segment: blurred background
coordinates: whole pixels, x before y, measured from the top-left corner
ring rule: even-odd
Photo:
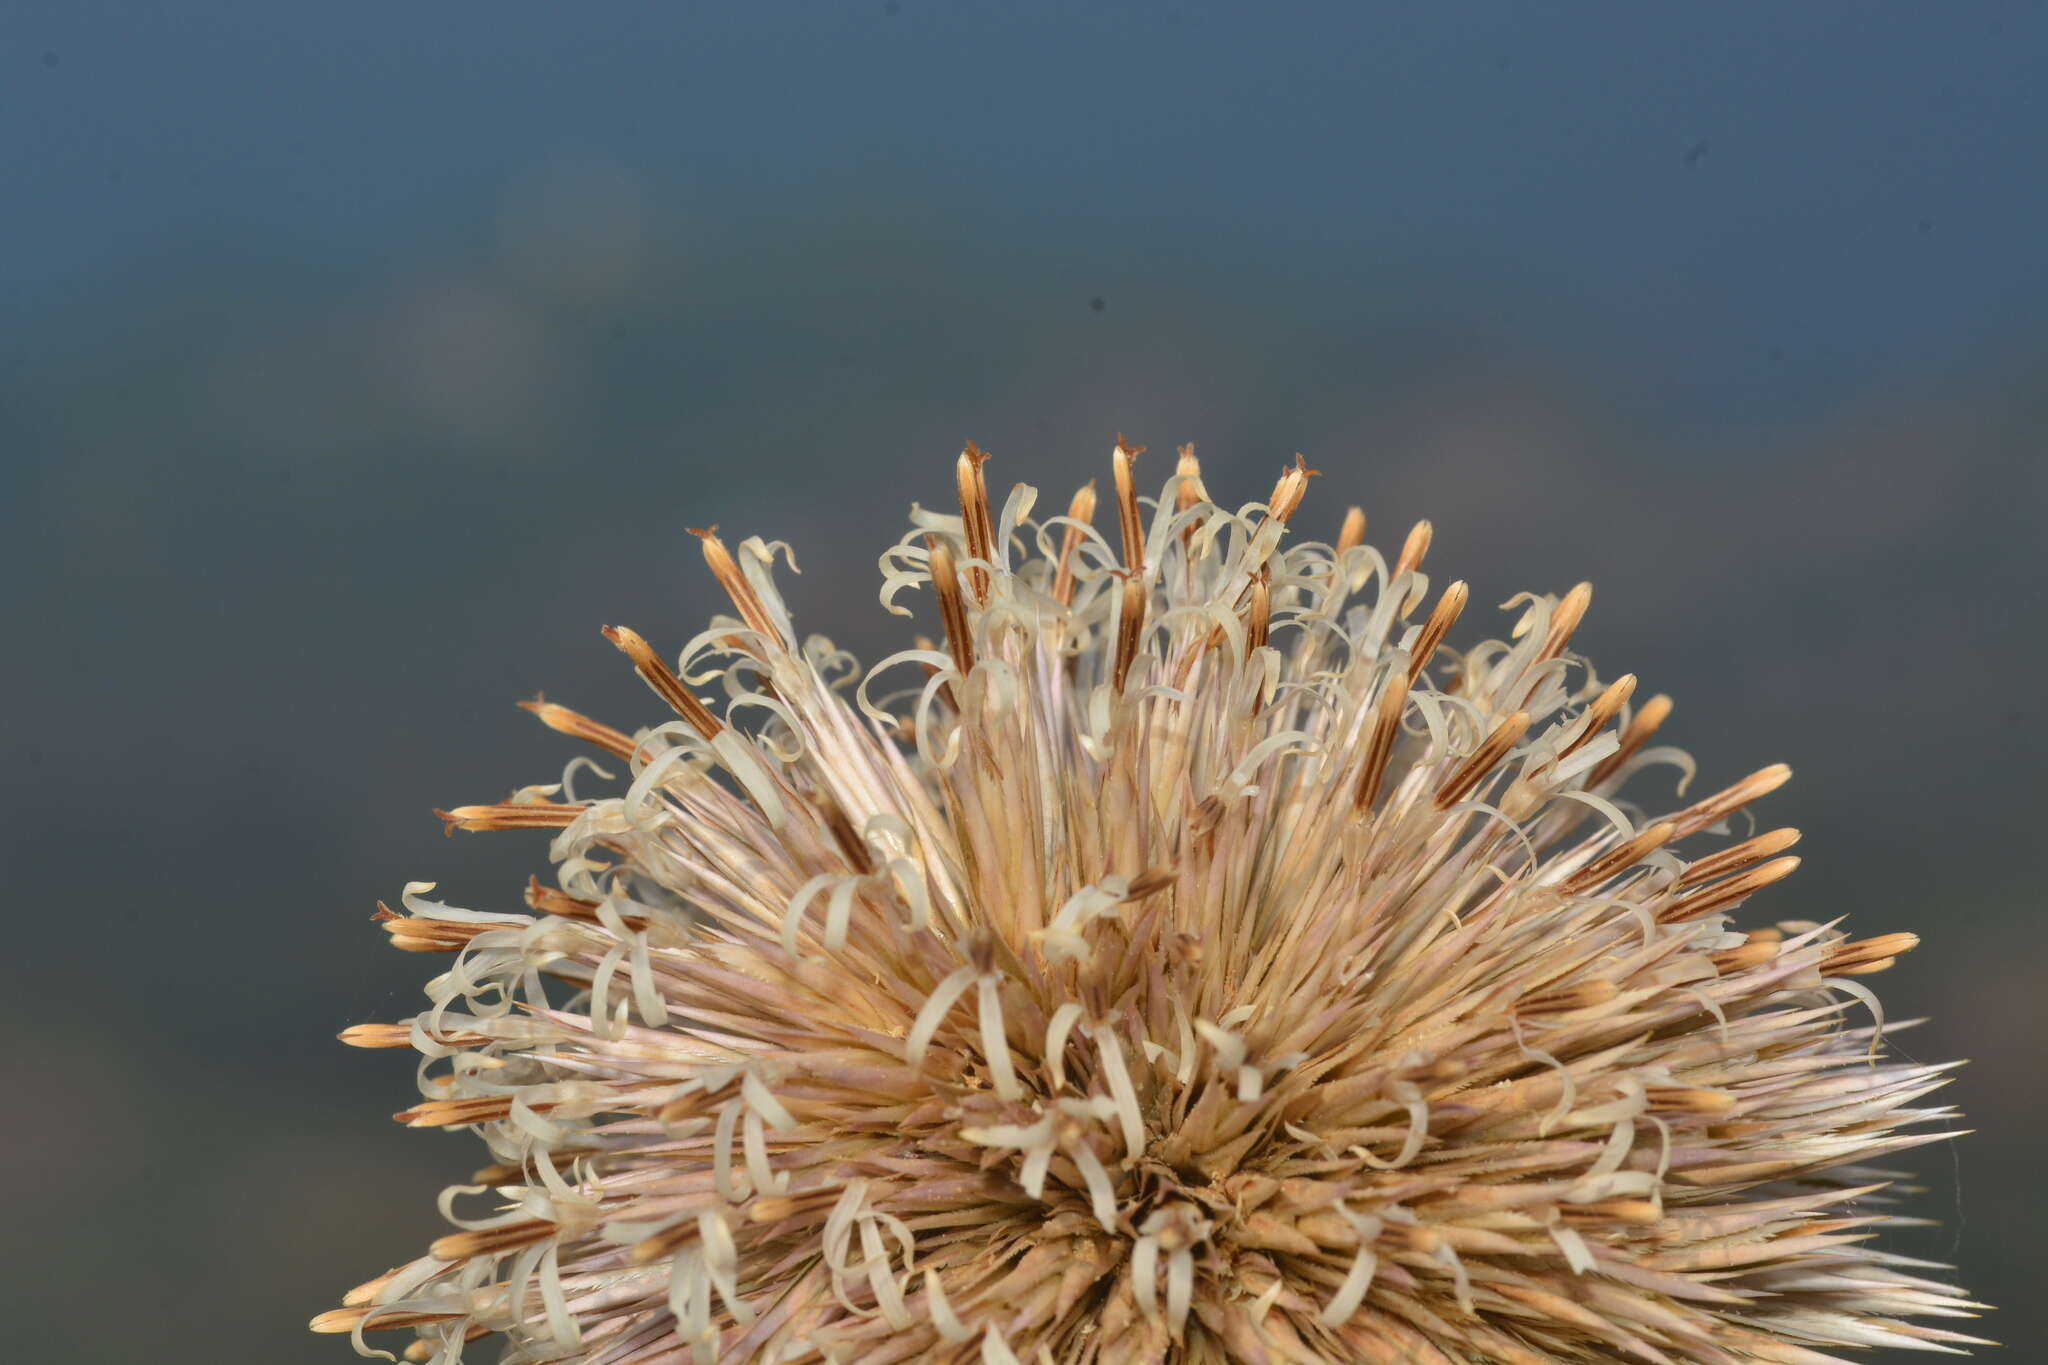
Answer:
[[[899,638],[875,602],[875,560],[913,498],[943,503],[965,439],[994,451],[993,485],[1029,480],[1060,504],[1125,431],[1164,479],[1175,442],[1195,441],[1219,498],[1256,499],[1296,450],[1324,472],[1297,524],[1325,537],[1356,500],[1384,546],[1425,514],[1438,528],[1432,562],[1488,602],[1591,578],[1599,591],[1580,645],[1679,701],[1668,733],[1700,757],[1704,791],[1776,759],[1800,773],[1766,815],[1806,830],[1804,871],[1748,911],[1922,932],[1926,944],[1878,984],[1917,1057],[1975,1059],[1951,1091],[1977,1135],[1906,1158],[1935,1190],[1900,1249],[1960,1265],[2012,1360],[2048,1349],[2041,1039],[2048,951],[2041,854],[2048,325],[2048,11],[2033,3],[1401,6],[1051,3],[140,5],[12,0],[0,7],[0,515],[8,646],[0,657],[10,934],[4,965],[7,1355],[42,1361],[345,1361],[346,1342],[305,1336],[305,1318],[437,1233],[432,1195],[481,1160],[473,1137],[404,1131],[387,1118],[415,1093],[404,1055],[344,1050],[339,1027],[409,1015],[437,961],[391,954],[367,916],[416,877],[464,906],[512,905],[543,836],[444,837],[430,811],[556,776],[572,750],[512,707],[537,690],[629,728],[654,705],[596,628],[626,622],[673,649],[719,606],[684,527],[712,522],[796,544],[798,621],[874,658]],[[1505,619],[1475,608],[1466,642]]]

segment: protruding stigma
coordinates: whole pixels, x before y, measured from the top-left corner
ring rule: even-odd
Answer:
[[[781,642],[781,635],[752,586],[747,581],[727,548],[717,535],[716,525],[705,528],[689,528],[691,534],[699,538],[705,562],[748,627],[759,635],[764,646]]]
[[[1671,698],[1664,694],[1657,694],[1644,703],[1634,714],[1622,731],[1616,751],[1594,768],[1587,778],[1586,787],[1592,789],[1601,786],[1614,776],[1643,746],[1656,732],[1670,715],[1673,705]]]
[[[1449,585],[1420,630],[1412,649],[1408,669],[1410,684],[1421,674],[1448,631],[1459,617],[1469,599],[1469,586],[1461,580]]]
[[[1092,480],[1074,493],[1067,515],[1071,523],[1065,527],[1058,558],[1052,592],[1055,599],[1063,605],[1071,605],[1074,583],[1072,560],[1084,535],[1083,526],[1092,524],[1097,502],[1095,486]]]
[[[1474,790],[1523,736],[1532,720],[1528,712],[1521,711],[1512,714],[1500,721],[1495,728],[1438,789],[1433,802],[1438,810],[1444,810],[1462,800]]]
[[[969,441],[959,457],[956,467],[956,476],[966,552],[970,559],[990,563],[994,562],[994,532],[986,486],[981,466],[990,456]],[[978,604],[987,605],[990,576],[981,565],[969,565],[968,580]]]
[[[974,670],[975,652],[952,551],[937,537],[927,537],[928,564],[943,625],[947,648],[963,681]]]
[[[631,659],[636,671],[651,689],[708,741],[715,738],[725,727],[660,659],[644,639],[630,628],[605,626],[602,634]]]
[[[1354,791],[1354,809],[1360,813],[1369,810],[1378,796],[1399,730],[1409,693],[1409,678],[1401,672],[1391,672],[1377,704],[1365,756]]]
[[[1354,505],[1348,508],[1341,525],[1334,547],[1339,558],[1362,544],[1367,527],[1367,516],[1361,507]]]
[[[1568,592],[1552,613],[1548,630],[1543,644],[1536,657],[1537,662],[1553,659],[1561,653],[1582,620],[1590,604],[1593,590],[1590,583],[1582,582]]]
[[[636,747],[630,737],[569,708],[547,701],[542,695],[518,703],[519,707],[533,714],[552,730],[590,743],[625,761],[631,761]]]
[[[1112,467],[1125,567],[1131,573],[1142,573],[1144,568],[1144,536],[1132,471],[1134,460],[1147,447],[1126,445],[1122,436],[1118,433],[1112,453]]]

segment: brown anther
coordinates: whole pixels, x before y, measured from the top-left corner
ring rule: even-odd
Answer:
[[[928,565],[944,628],[945,644],[963,681],[972,671],[975,663],[975,651],[952,553],[944,542],[934,537],[927,537]]]
[[[758,1195],[747,1204],[748,1220],[755,1223],[769,1223],[804,1214],[828,1211],[844,1194],[844,1185],[828,1184],[785,1195]]]
[[[585,803],[527,802],[461,806],[450,810],[435,809],[433,813],[445,822],[444,833],[451,833],[456,829],[471,831],[558,828],[565,828],[590,807]]]
[[[1774,960],[1780,950],[1780,940],[1776,938],[1761,938],[1753,932],[1747,942],[1734,948],[1710,954],[1709,959],[1720,975],[1729,975],[1754,968]]]
[[[1125,577],[1117,621],[1117,638],[1113,678],[1115,688],[1119,693],[1124,690],[1131,668],[1137,657],[1144,633],[1149,602],[1149,593],[1141,576],[1132,574]]]
[[[1543,644],[1536,657],[1536,662],[1543,662],[1557,657],[1564,649],[1589,607],[1593,591],[1591,583],[1582,582],[1571,589],[1552,612],[1549,627]]]
[[[700,1224],[696,1217],[688,1216],[634,1244],[631,1251],[632,1260],[637,1264],[645,1265],[668,1256],[681,1247],[697,1240],[700,1235]]]
[[[1176,495],[1176,513],[1184,513],[1209,498],[1200,476],[1200,468],[1193,443],[1178,447],[1178,458],[1177,471],[1180,481]]]
[[[1145,899],[1174,884],[1178,876],[1178,868],[1169,864],[1147,869],[1130,880],[1123,898],[1125,903],[1134,903]]]
[[[1802,833],[1796,828],[1786,827],[1764,833],[1692,862],[1677,879],[1675,887],[1681,889],[1709,881],[1780,853],[1798,843]]]
[[[382,1274],[360,1284],[347,1292],[342,1299],[344,1308],[352,1308],[372,1303],[379,1292],[408,1266],[402,1265],[388,1270]]]
[[[1899,956],[1913,949],[1920,941],[1917,935],[1907,932],[1896,932],[1866,939],[1841,943],[1827,953],[1820,963],[1821,971],[1835,975],[1864,974],[1887,967]]]
[[[663,662],[640,635],[626,627],[605,626],[602,634],[631,659],[636,671],[654,692],[707,741],[715,738],[725,727]]]
[[[1411,684],[1419,677],[1448,631],[1456,622],[1469,599],[1469,586],[1461,579],[1449,585],[1422,626],[1410,651],[1408,677]]]
[[[1348,508],[1341,525],[1334,547],[1339,558],[1363,543],[1367,527],[1367,518],[1363,509],[1355,505]]]
[[[519,707],[533,714],[552,730],[590,743],[629,763],[636,749],[633,741],[623,733],[559,704],[549,702],[538,694],[534,699],[517,702]]]
[[[1609,685],[1587,708],[1581,718],[1583,722],[1576,736],[1563,746],[1557,754],[1560,759],[1567,757],[1599,734],[1631,697],[1638,681],[1634,674],[1624,674]]]
[[[1065,527],[1057,562],[1052,594],[1061,605],[1070,605],[1075,587],[1071,561],[1084,535],[1081,526],[1091,524],[1098,500],[1092,480],[1073,495],[1066,515],[1073,523]]]
[[[1597,859],[1558,884],[1557,888],[1562,894],[1574,895],[1582,893],[1635,864],[1648,854],[1670,842],[1675,837],[1676,827],[1672,822],[1666,821],[1651,826]]]
[[[689,533],[699,538],[705,562],[749,628],[761,638],[755,644],[771,646],[781,642],[782,637],[751,584],[746,579],[727,548],[717,535],[717,526],[689,529]]]
[[[350,1026],[337,1035],[339,1040],[350,1046],[369,1049],[386,1048],[401,1048],[411,1046],[411,1024],[365,1024]]]
[[[1609,780],[1654,735],[1671,713],[1674,704],[1667,695],[1658,694],[1646,701],[1633,715],[1620,736],[1616,751],[1596,766],[1588,776],[1586,783],[1588,789],[1597,788]]]
[[[1252,579],[1245,623],[1245,649],[1247,657],[1267,644],[1270,629],[1271,607],[1267,571],[1263,569]]]
[[[1144,566],[1144,537],[1138,502],[1132,475],[1133,461],[1146,447],[1128,447],[1119,433],[1112,454],[1112,466],[1125,568],[1132,573],[1142,573]]]
[[[537,878],[530,875],[524,898],[530,907],[542,913],[579,920],[595,920],[599,901],[570,895],[557,889],[544,886]]]
[[[1186,967],[1198,967],[1205,956],[1205,945],[1199,936],[1184,932],[1177,932],[1167,945],[1167,950],[1175,962]]]
[[[1476,788],[1522,737],[1530,724],[1530,713],[1518,711],[1500,721],[1496,727],[1441,785],[1433,799],[1437,810],[1444,810],[1464,799]]]
[[[309,1321],[309,1329],[315,1333],[330,1334],[350,1333],[360,1324],[365,1324],[365,1330],[393,1330],[460,1320],[465,1314],[443,1312],[385,1311],[370,1305],[325,1311]]]
[[[1676,899],[1656,914],[1658,923],[1667,924],[1698,918],[1738,902],[1759,889],[1790,875],[1801,863],[1798,857],[1788,856],[1774,859],[1751,867],[1737,875]]]
[[[1662,1219],[1662,1211],[1655,1201],[1644,1199],[1612,1199],[1579,1204],[1559,1204],[1558,1211],[1566,1223],[1618,1223],[1638,1225],[1655,1224]]]
[[[464,1230],[437,1239],[429,1245],[429,1254],[439,1260],[456,1261],[480,1255],[492,1255],[546,1240],[558,1232],[557,1224],[547,1219],[532,1219],[488,1228]]]
[[[442,1351],[441,1344],[433,1338],[422,1338],[411,1343],[401,1354],[403,1359],[415,1365],[425,1365]],[[497,1330],[480,1323],[473,1323],[464,1329],[462,1338],[465,1343],[476,1340]]]
[[[851,870],[864,875],[874,871],[870,850],[854,828],[851,821],[830,793],[818,792],[814,801],[821,821],[831,835],[837,848]]]
[[[1582,983],[1568,987],[1540,992],[1525,997],[1516,1003],[1515,1010],[1518,1014],[1558,1013],[1593,1007],[1611,1002],[1620,992],[1615,982],[1602,979]]]
[[[409,1109],[393,1114],[393,1119],[412,1127],[446,1127],[465,1126],[501,1120],[509,1116],[512,1100],[510,1094],[446,1100],[425,1100]],[[544,1113],[555,1107],[552,1102],[542,1101],[530,1106],[537,1113]]]
[[[1683,838],[1713,825],[1747,805],[1784,785],[1791,778],[1791,769],[1786,764],[1773,764],[1754,773],[1725,789],[1672,816],[1679,829],[1678,837]]]
[[[1392,577],[1397,579],[1403,574],[1418,569],[1426,555],[1433,537],[1433,526],[1427,519],[1417,522],[1407,536],[1392,572]]]
[[[1361,812],[1368,810],[1376,799],[1399,731],[1409,692],[1409,682],[1406,675],[1396,672],[1390,674],[1375,709],[1373,725],[1354,795],[1354,810]]]
[[[1701,1088],[1650,1086],[1644,1091],[1651,1110],[1709,1116],[1727,1113],[1736,1103],[1735,1097],[1724,1091]]]
[[[986,486],[981,466],[990,456],[969,441],[958,459],[956,473],[966,554],[971,559],[992,563],[994,559],[994,532]],[[978,604],[987,605],[990,576],[981,565],[969,565],[968,580]]]
[[[1305,497],[1308,479],[1319,475],[1320,471],[1307,467],[1302,456],[1297,452],[1294,465],[1283,471],[1268,502],[1269,517],[1285,525],[1298,509]]]
[[[419,917],[395,917],[382,923],[394,948],[414,952],[458,952],[482,933],[497,930],[524,930],[530,922],[522,920],[490,921],[450,921]]]

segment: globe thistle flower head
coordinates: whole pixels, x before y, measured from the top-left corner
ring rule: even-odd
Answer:
[[[1738,906],[1794,869],[1794,829],[1751,833],[1748,808],[1789,776],[1773,766],[1700,800],[1623,794],[1690,782],[1691,760],[1653,742],[1671,703],[1598,676],[1570,647],[1591,589],[1513,597],[1507,639],[1453,647],[1468,589],[1430,582],[1426,521],[1389,558],[1368,544],[1356,508],[1327,544],[1294,533],[1313,472],[1296,460],[1265,500],[1231,511],[1212,502],[1190,447],[1154,498],[1139,495],[1137,450],[1117,440],[1104,507],[1091,484],[1054,516],[1021,484],[995,505],[975,447],[958,459],[958,514],[913,509],[912,530],[881,557],[883,606],[927,596],[941,630],[865,673],[825,639],[797,635],[771,573],[787,546],[699,533],[704,560],[735,606],[669,659],[628,628],[605,631],[674,716],[628,733],[540,699],[529,710],[606,757],[573,761],[560,784],[442,813],[453,830],[553,830],[554,885],[530,884],[522,911],[455,909],[414,883],[381,922],[397,948],[455,955],[412,1020],[347,1030],[347,1042],[419,1052],[424,1099],[396,1116],[412,1126],[474,1129],[493,1162],[442,1199],[456,1230],[313,1321],[324,1332],[412,1331],[407,1360],[454,1361],[488,1335],[508,1362],[1369,1362],[1373,1365],[1820,1365],[1861,1346],[1951,1350],[1974,1339],[1910,1320],[1968,1315],[1973,1304],[1868,1239],[1889,1220],[1881,1158],[1924,1142],[1945,1068],[1885,1060],[1878,1002],[1861,982],[1916,943],[1906,932],[1853,939],[1834,922],[1737,928]]]

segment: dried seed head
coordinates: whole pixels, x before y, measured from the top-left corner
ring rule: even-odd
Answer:
[[[885,595],[930,590],[952,667],[914,651],[851,687],[846,658],[817,638],[798,648],[760,543],[704,540],[704,556],[748,626],[700,634],[682,664],[758,728],[727,725],[631,630],[606,633],[684,722],[624,733],[538,699],[529,711],[629,764],[612,795],[555,801],[546,787],[444,813],[451,828],[547,831],[558,885],[529,882],[523,908],[479,913],[428,900],[420,883],[374,918],[397,948],[447,955],[417,1019],[347,1029],[345,1043],[425,1052],[421,1100],[394,1117],[413,1128],[478,1129],[493,1160],[460,1188],[459,1227],[313,1321],[320,1332],[413,1334],[403,1358],[449,1364],[484,1337],[489,1358],[610,1365],[839,1360],[1191,1365],[1228,1360],[1711,1365],[1832,1360],[1837,1348],[1965,1345],[1971,1338],[1905,1320],[1967,1313],[1967,1300],[1866,1245],[1872,1164],[1923,1141],[1943,1068],[1881,1058],[1883,1028],[1852,1029],[1832,1002],[1918,942],[1906,932],[1859,939],[1809,922],[1731,932],[1731,913],[1794,869],[1791,829],[1718,843],[1718,826],[1785,780],[1778,766],[1668,815],[1654,773],[1674,752],[1646,747],[1671,705],[1652,697],[1612,736],[1635,679],[1575,691],[1559,662],[1588,601],[1583,586],[1552,605],[1536,642],[1474,642],[1452,684],[1426,680],[1469,595],[1455,582],[1412,632],[1430,524],[1419,523],[1386,576],[1331,562],[1362,543],[1362,513],[1328,546],[1281,536],[1309,487],[1298,461],[1262,510],[1209,505],[1190,448],[1152,502],[1158,563],[1150,563],[1129,445],[1111,455],[1121,554],[1093,527],[1093,487],[1075,496],[1059,534],[1026,521],[997,555],[978,448],[959,457],[960,525],[928,518],[884,555]]]

